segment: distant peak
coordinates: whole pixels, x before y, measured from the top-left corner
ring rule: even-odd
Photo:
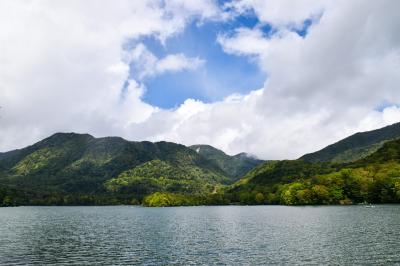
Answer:
[[[259,158],[255,155],[244,152],[242,152],[240,153],[235,155],[235,157],[243,158],[247,158],[259,160]]]
[[[211,150],[224,152],[222,150],[215,147],[211,145],[205,144],[195,144],[197,145],[193,145],[189,146],[189,148],[197,150],[197,149],[201,149],[202,151]]]
[[[77,138],[83,138],[90,139],[94,139],[94,137],[89,134],[81,134],[72,132],[66,133],[62,132],[58,132],[43,140],[49,140],[53,141],[70,139]]]
[[[196,145],[192,145],[189,147],[196,148],[211,148],[216,149],[216,148],[210,145],[206,144],[194,144]]]
[[[81,136],[85,136],[93,138],[95,138],[91,135],[86,133],[80,134],[82,133],[68,132],[58,132],[54,134],[49,137],[49,138],[58,137],[63,137],[68,136],[66,137]]]

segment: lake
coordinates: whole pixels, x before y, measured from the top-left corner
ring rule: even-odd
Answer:
[[[367,208],[363,206],[329,206],[307,207],[267,206],[232,206],[151,208],[124,206],[90,207],[26,207],[0,208],[0,265],[56,264],[61,265],[90,265],[95,264],[112,265],[232,265],[289,264],[327,264],[331,265],[378,264],[400,264],[400,205],[378,205],[374,208]]]

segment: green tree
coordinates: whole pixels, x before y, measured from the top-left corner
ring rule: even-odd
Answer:
[[[264,203],[265,198],[263,194],[263,193],[260,192],[255,195],[255,200],[257,204],[261,204]]]
[[[14,204],[14,203],[13,199],[9,196],[5,196],[3,200],[3,206],[13,206]]]
[[[330,203],[329,191],[328,190],[326,186],[322,185],[314,185],[311,190],[312,190],[314,197],[315,200],[314,203],[321,204],[325,204]]]
[[[313,202],[312,199],[312,191],[309,189],[303,189],[301,190],[297,190],[296,193],[296,200],[297,204],[305,205],[314,203]]]

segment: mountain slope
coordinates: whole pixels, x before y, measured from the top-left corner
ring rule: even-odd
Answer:
[[[400,138],[400,122],[380,129],[365,132],[357,133],[338,142],[328,146],[321,150],[316,152],[304,155],[300,159],[305,161],[314,162],[348,162],[355,161],[361,158],[363,158],[376,151],[386,142],[395,139]]]
[[[209,184],[226,183],[229,179],[223,170],[213,163],[192,150],[182,145],[166,142],[131,142],[118,137],[96,138],[86,134],[64,133],[58,133],[35,144],[26,148],[1,154],[0,161],[0,183],[22,189],[28,188],[33,190],[67,194],[72,193],[87,193],[91,194],[108,193],[105,189],[104,182],[117,177],[122,173],[150,161],[157,160],[162,161],[180,169],[192,170],[198,173],[198,181]]]
[[[207,193],[211,193],[219,183],[219,180],[214,180],[210,179],[210,173],[203,168],[179,164],[174,164],[156,159],[145,163],[123,172],[115,178],[106,181],[105,186],[110,192],[126,195],[135,195],[139,199],[156,192],[164,192],[190,194],[191,196],[196,195],[201,195]]]
[[[355,162],[338,164],[326,162],[309,162],[302,160],[268,162],[261,165],[250,172],[226,191],[226,196],[230,202],[236,202],[244,204],[285,204],[290,205],[303,204],[343,204],[367,202],[380,203],[400,203],[400,139],[385,142],[376,152]]]
[[[230,156],[224,153],[224,152],[209,145],[193,145],[189,147],[194,150],[199,154],[216,164],[230,176],[232,177],[232,181],[235,181],[242,176],[255,167],[263,162],[263,161],[250,156],[245,153],[241,153],[233,156]]]

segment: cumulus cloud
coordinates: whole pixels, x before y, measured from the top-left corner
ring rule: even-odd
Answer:
[[[294,1],[288,0],[236,0],[238,1],[226,2],[225,7],[232,10],[239,15],[250,11],[254,11],[260,21],[272,24],[275,27],[280,28],[284,28],[288,27],[298,29],[302,27],[303,22],[307,19],[317,19],[323,11],[327,1],[311,0]]]
[[[202,142],[211,144],[233,153],[243,150],[256,154],[264,158],[295,158],[306,152],[313,151],[358,131],[370,130],[399,121],[398,107],[390,106],[378,112],[375,108],[385,101],[399,103],[400,93],[398,86],[400,78],[397,74],[400,67],[399,53],[400,43],[395,33],[400,22],[398,18],[392,10],[396,9],[393,2],[387,1],[365,5],[355,1],[350,3],[343,1],[336,4],[328,2],[324,5],[323,14],[315,24],[311,26],[306,37],[299,36],[290,25],[283,27],[281,21],[277,21],[277,32],[270,36],[266,36],[259,27],[236,29],[233,34],[220,34],[218,41],[226,52],[242,56],[249,56],[269,75],[263,88],[249,95],[237,96],[211,105],[205,104],[202,110],[183,120],[174,118],[181,123],[170,121],[174,128],[165,128],[158,137],[190,143]],[[304,13],[304,19],[317,12],[321,12],[321,7],[316,5]],[[265,14],[259,18],[265,22],[274,23],[274,19]]]
[[[197,57],[195,58],[188,58],[182,54],[172,54],[163,58],[157,62],[157,64],[155,68],[157,73],[163,73],[167,71],[174,71],[174,72],[183,70],[184,69],[195,69],[204,64],[204,60]]]
[[[234,34],[220,34],[217,38],[218,43],[220,43],[225,52],[234,54],[239,55],[259,55],[268,52],[270,47],[270,40],[263,37],[263,32],[259,29],[254,30],[247,28],[243,27],[235,30]]]
[[[224,13],[214,1],[118,1],[102,1],[102,6],[95,1],[1,1],[0,6],[0,90],[0,149],[4,150],[24,146],[58,131],[88,132],[98,136],[117,135],[134,140],[169,140],[186,144],[207,143],[223,149],[230,153],[245,151],[266,159],[296,158],[306,152],[314,151],[355,132],[377,128],[400,120],[400,108],[395,104],[400,102],[400,67],[399,2],[386,0],[372,2],[358,1],[276,1],[238,0],[224,5]],[[187,57],[179,53],[160,58],[148,51],[144,45],[138,45],[129,52],[122,48],[126,40],[150,35],[162,41],[179,33],[196,17],[200,22],[232,18],[253,9],[261,24],[251,28],[236,28],[233,33],[221,32],[217,40],[226,53],[247,57],[258,65],[268,76],[263,87],[244,95],[232,95],[219,102],[209,103],[188,99],[176,109],[161,109],[143,102],[142,98],[146,91],[142,78],[170,71],[191,70],[202,65],[205,59]],[[305,36],[299,36],[295,30],[302,27],[304,20],[316,18]],[[270,24],[275,34],[264,34],[260,25]],[[387,102],[394,103],[381,110],[376,108]],[[136,71],[136,77],[131,78],[130,71]]]
[[[0,1],[0,103],[1,108],[0,131],[0,150],[5,150],[25,146],[57,131],[67,131],[88,132],[99,136],[110,135],[124,135],[124,129],[129,123],[141,121],[158,109],[139,100],[146,88],[135,81],[129,81],[130,86],[123,92],[120,92],[129,76],[129,62],[125,62],[123,44],[128,40],[150,35],[161,40],[179,33],[194,16],[203,19],[216,19],[218,7],[211,1],[202,1],[201,6],[194,1],[127,1],[104,1],[100,4],[96,1],[15,1]],[[181,55],[176,55],[162,60],[158,71],[176,70],[193,61]],[[196,64],[200,66],[201,60],[193,59]]]
[[[131,51],[125,56],[125,60],[131,65],[133,74],[137,79],[141,80],[145,78],[162,74],[166,72],[177,72],[185,70],[194,70],[202,66],[205,62],[205,60],[198,57],[190,58],[181,53],[175,54],[169,54],[162,58],[158,58],[152,53],[148,50],[144,44],[140,43]]]

